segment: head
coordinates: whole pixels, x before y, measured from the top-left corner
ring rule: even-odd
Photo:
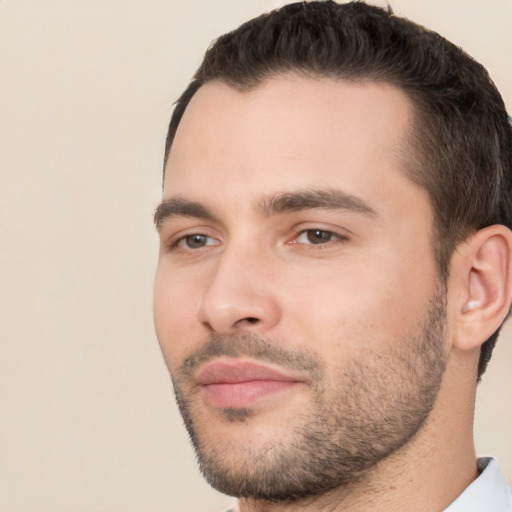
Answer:
[[[170,123],[165,150],[166,163],[177,128],[190,100],[201,86],[211,81],[220,81],[238,90],[252,90],[272,77],[291,71],[305,76],[388,83],[396,86],[406,93],[414,105],[414,117],[409,146],[404,161],[409,177],[428,191],[434,214],[433,249],[441,278],[446,281],[452,254],[458,243],[477,230],[496,223],[512,228],[512,130],[503,100],[484,67],[459,48],[436,33],[405,19],[394,16],[392,11],[358,2],[342,4],[326,1],[290,4],[254,19],[217,39],[206,53],[202,63],[189,86],[178,100]],[[487,366],[498,336],[499,329],[482,346],[477,378],[481,377]]]
[[[467,239],[511,238],[503,233],[511,224],[512,134],[501,98],[483,68],[446,40],[385,10],[360,3],[309,2],[289,5],[249,22],[216,40],[174,111],[167,140],[164,200],[155,214],[162,241],[155,291],[155,314],[158,336],[175,384],[176,396],[209,482],[225,493],[271,500],[298,500],[352,483],[418,437],[435,406],[449,360],[450,309],[447,303],[454,259],[468,258]],[[473,381],[485,370],[503,315],[485,340]],[[501,243],[491,242],[481,258],[510,260]],[[478,292],[484,279],[475,271],[474,287]],[[466,301],[469,311],[476,301]]]

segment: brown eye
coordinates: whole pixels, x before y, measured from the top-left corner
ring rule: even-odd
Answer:
[[[318,245],[327,243],[336,240],[340,238],[337,234],[330,231],[317,229],[309,229],[301,232],[297,238],[298,243]]]
[[[183,239],[186,246],[191,249],[195,249],[200,248],[206,246],[208,241],[208,237],[205,235],[197,234],[193,234],[195,235],[191,235],[187,236]]]
[[[199,249],[203,248],[207,246],[212,246],[219,245],[220,242],[216,239],[210,236],[204,234],[198,233],[187,235],[179,239],[175,244],[176,247],[180,247],[184,249]]]
[[[307,234],[308,241],[313,244],[317,244],[326,243],[332,240],[334,236],[332,232],[320,230],[309,230]]]

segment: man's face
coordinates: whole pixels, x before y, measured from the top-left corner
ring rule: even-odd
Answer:
[[[192,98],[178,129],[167,164],[163,201],[158,213],[161,247],[155,285],[155,316],[157,335],[173,379],[179,405],[199,456],[201,467],[211,484],[227,494],[274,499],[292,499],[321,492],[360,477],[376,463],[398,449],[420,430],[434,403],[444,370],[444,288],[439,284],[431,248],[432,216],[427,193],[407,178],[399,157],[407,151],[406,134],[411,122],[411,106],[405,95],[390,85],[301,78],[291,75],[273,79],[250,92],[240,92],[220,83],[206,84]]]

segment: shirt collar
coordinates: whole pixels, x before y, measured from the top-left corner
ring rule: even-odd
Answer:
[[[512,512],[512,494],[511,490],[500,471],[495,460],[491,458],[480,458],[477,466],[480,473],[479,477],[468,486],[465,490],[444,512]]]

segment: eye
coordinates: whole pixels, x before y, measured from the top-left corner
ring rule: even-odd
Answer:
[[[182,237],[176,242],[176,246],[185,248],[190,249],[199,249],[206,246],[219,245],[218,240],[206,235],[197,233]]]
[[[341,236],[331,231],[318,229],[309,229],[303,231],[297,236],[296,241],[297,243],[318,245],[342,239]]]

